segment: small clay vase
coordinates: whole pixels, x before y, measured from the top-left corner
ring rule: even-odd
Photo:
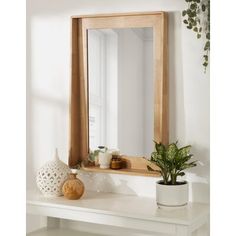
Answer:
[[[75,200],[80,199],[84,192],[84,185],[82,181],[77,178],[76,177],[77,173],[70,173],[68,178],[63,185],[62,190],[63,193],[66,198],[71,200]]]

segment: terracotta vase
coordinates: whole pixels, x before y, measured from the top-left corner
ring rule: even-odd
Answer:
[[[63,185],[62,190],[63,193],[66,198],[71,200],[75,200],[80,199],[84,192],[84,185],[82,181],[77,178],[76,177],[77,173],[70,173],[68,178]]]

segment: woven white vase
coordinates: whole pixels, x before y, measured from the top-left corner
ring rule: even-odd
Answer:
[[[36,183],[39,189],[44,196],[50,197],[57,196],[61,196],[62,194],[62,186],[65,181],[68,177],[68,174],[72,172],[71,171],[69,167],[63,162],[59,159],[58,154],[56,149],[55,157],[53,161],[50,161],[46,163],[41,167],[37,173],[36,179]]]

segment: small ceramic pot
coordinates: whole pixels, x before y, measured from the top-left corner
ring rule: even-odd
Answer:
[[[84,192],[84,185],[82,181],[77,178],[76,177],[77,173],[70,173],[68,178],[63,185],[62,190],[63,193],[66,198],[71,200],[75,200],[80,199]]]
[[[110,164],[112,156],[113,155],[109,152],[104,152],[106,153],[100,152],[99,155],[99,160],[100,168],[104,169],[109,168],[110,168]]]
[[[177,185],[165,185],[164,186],[163,181],[158,181],[156,184],[156,201],[158,206],[162,208],[169,207],[174,207],[172,208],[186,206],[188,202],[188,184],[186,181],[182,182],[178,182],[180,183]]]
[[[110,167],[112,169],[121,169],[122,168],[122,164],[123,164],[122,160],[119,156],[115,156],[113,155],[111,160]]]

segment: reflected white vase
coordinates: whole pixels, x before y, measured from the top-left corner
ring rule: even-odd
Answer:
[[[100,152],[98,158],[99,158],[99,162],[100,168],[105,169],[110,168],[110,164],[112,156],[113,155],[109,152],[105,152],[105,153]]]

